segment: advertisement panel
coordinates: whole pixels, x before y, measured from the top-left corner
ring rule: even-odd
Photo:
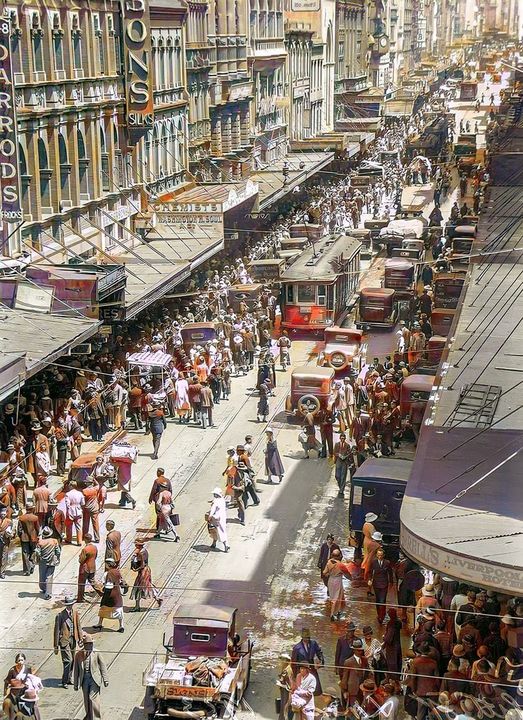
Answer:
[[[123,26],[123,41],[126,76],[126,106],[129,144],[133,145],[137,143],[143,135],[152,129],[154,123],[153,100],[153,72],[151,62],[151,44],[148,0],[122,0]]]
[[[96,274],[74,272],[59,268],[47,269],[33,266],[27,268],[26,274],[28,278],[37,283],[52,288],[54,296],[52,307],[53,312],[59,312],[63,315],[73,314],[73,310],[67,313],[67,305],[89,318],[98,319],[98,311],[97,288],[98,278]]]
[[[0,218],[1,222],[0,237],[0,255],[9,255],[8,240],[10,232],[8,223],[20,223],[23,218],[20,200],[20,186],[18,156],[17,130],[14,97],[14,87],[11,57],[10,34],[10,18],[4,14],[0,18],[0,169]]]

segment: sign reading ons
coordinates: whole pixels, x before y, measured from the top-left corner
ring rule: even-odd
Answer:
[[[122,0],[123,14],[123,37],[126,73],[126,100],[127,118],[130,144],[134,144],[153,127],[154,122],[153,101],[153,79],[150,65],[151,55],[151,42],[149,26],[148,0]]]
[[[6,245],[8,241],[9,229],[7,223],[17,223],[22,221],[22,211],[20,203],[17,130],[14,103],[14,93],[10,46],[10,19],[3,14],[0,18],[0,218],[1,222],[0,243],[0,254],[7,255],[8,251]]]

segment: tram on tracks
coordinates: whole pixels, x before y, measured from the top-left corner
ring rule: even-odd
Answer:
[[[362,243],[358,239],[342,234],[325,237],[304,250],[300,256],[281,274],[281,326],[292,331],[312,331],[316,333],[322,332],[327,326],[341,324],[350,310],[350,302],[358,286]]]

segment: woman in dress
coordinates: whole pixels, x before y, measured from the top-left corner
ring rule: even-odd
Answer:
[[[398,678],[402,667],[402,659],[401,636],[402,623],[397,616],[397,612],[395,608],[388,608],[389,621],[386,626],[385,632],[383,638],[383,650],[385,657],[390,680],[393,681]]]
[[[189,422],[190,409],[190,405],[188,391],[188,383],[184,373],[180,373],[175,383],[175,399],[174,403],[176,412],[179,418],[180,424]]]
[[[340,550],[334,550],[331,557],[327,562],[323,570],[323,576],[327,578],[327,583],[328,593],[331,604],[331,621],[339,620],[343,609],[346,605],[343,584],[343,577],[350,577],[349,567],[342,560],[342,555]]]
[[[300,433],[300,439],[305,455],[306,460],[310,457],[309,452],[312,449],[316,451],[319,457],[321,449],[321,445],[316,437],[316,429],[314,420],[314,416],[311,412],[307,412],[304,418],[303,424]]]
[[[229,551],[226,525],[227,521],[227,517],[226,502],[221,489],[216,486],[213,491],[213,498],[211,507],[206,516],[209,531],[212,541],[211,548],[216,548],[217,542],[222,542],[224,547],[224,553]]]
[[[130,610],[133,612],[140,612],[140,599],[148,599],[152,597],[156,600],[159,607],[162,603],[162,599],[152,582],[151,570],[148,564],[148,553],[145,547],[145,541],[139,538],[135,540],[135,550],[131,562],[131,569],[138,574],[130,594],[130,598],[135,600],[135,607]]]
[[[106,571],[105,578],[98,616],[99,616],[99,624],[93,627],[98,630],[102,630],[103,622],[104,619],[113,619],[118,620],[119,626],[118,632],[123,633],[124,629],[123,604],[122,589],[126,592],[127,586],[123,579],[116,560],[108,558],[105,563],[106,567]]]
[[[320,547],[320,551],[317,566],[319,568],[322,579],[326,587],[328,584],[328,578],[323,575],[323,570],[334,552],[337,550],[341,552],[340,546],[336,543],[333,535],[329,533],[326,538],[326,540]]]
[[[9,686],[11,680],[18,680],[25,684],[28,673],[28,669],[26,663],[26,656],[22,653],[18,653],[15,657],[15,664],[10,668],[4,681],[4,694],[5,694]]]
[[[272,475],[278,476],[281,484],[284,474],[284,468],[274,435],[273,429],[269,427],[265,431],[267,443],[264,453],[265,453],[265,466],[267,477],[267,482],[272,484]]]

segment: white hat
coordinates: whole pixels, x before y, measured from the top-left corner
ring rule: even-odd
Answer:
[[[368,512],[365,516],[365,522],[369,522],[370,523],[375,521],[378,517],[375,513],[371,512]]]
[[[274,432],[272,428],[272,426],[271,428],[270,426],[266,428],[265,433],[269,433],[274,434]]]
[[[435,596],[435,592],[434,588],[432,584],[426,584],[422,589],[422,595],[426,597],[430,597]]]
[[[212,494],[219,497],[223,497],[223,493],[221,489],[219,487],[215,487],[213,491],[212,490]]]
[[[382,533],[378,531],[373,532],[371,538],[376,541],[382,541],[383,537]]]

